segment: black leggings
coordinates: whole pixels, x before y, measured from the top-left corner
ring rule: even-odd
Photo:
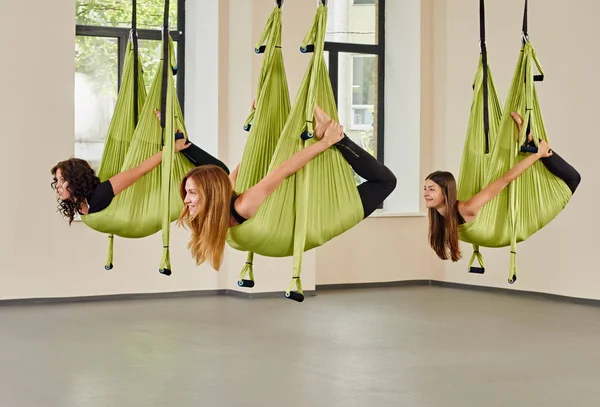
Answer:
[[[358,189],[364,212],[364,219],[378,208],[388,196],[392,193],[396,186],[397,182],[395,175],[384,165],[370,154],[357,145],[348,137],[345,134],[343,139],[336,143],[337,148],[356,173],[367,181],[359,185]]]
[[[542,162],[551,173],[564,181],[573,194],[581,181],[581,175],[569,164],[552,149],[552,155],[541,159]]]
[[[552,149],[552,156],[541,158],[542,162],[551,173],[564,181],[567,185],[573,194],[577,188],[581,180],[581,175],[569,164]],[[535,146],[534,141],[527,143],[531,146]]]
[[[226,165],[222,162],[208,153],[203,150],[194,144],[190,142],[190,146],[180,151],[193,165],[197,167],[203,165],[215,165],[220,167],[225,170],[227,174],[230,174],[230,171]]]

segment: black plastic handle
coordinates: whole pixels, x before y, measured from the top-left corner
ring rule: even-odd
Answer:
[[[305,141],[314,137],[314,134],[309,134],[308,131],[304,131],[301,135],[302,140],[304,140]]]
[[[297,302],[303,302],[304,300],[304,295],[300,294],[296,292],[290,292],[290,295],[286,294],[286,297]]]
[[[304,47],[300,46],[300,51],[303,53],[313,53],[314,51],[314,44],[310,44],[305,47],[307,48],[302,48]]]
[[[243,287],[253,288],[255,286],[255,282],[252,280],[243,279],[240,281],[238,281],[238,286]]]
[[[538,152],[538,148],[535,146],[523,145],[522,147],[521,145],[520,151],[524,153],[536,153]]]

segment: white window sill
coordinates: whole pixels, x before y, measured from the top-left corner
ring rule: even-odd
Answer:
[[[410,213],[406,213],[396,212],[382,209],[378,209],[367,218],[376,218],[409,217],[426,217],[429,215],[426,213],[418,212]]]

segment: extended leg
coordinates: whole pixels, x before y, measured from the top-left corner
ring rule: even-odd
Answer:
[[[375,211],[392,192],[395,188],[397,183],[396,177],[389,169],[370,154],[357,145],[349,138],[345,135],[343,139],[335,145],[356,173],[367,181],[359,185],[358,189],[364,211],[365,218]]]
[[[194,144],[190,142],[190,146],[180,151],[194,166],[209,165],[215,165],[220,167],[225,170],[228,175],[230,171],[226,165],[221,161],[211,155]],[[181,134],[180,138],[184,136],[180,133],[176,134],[176,138]]]
[[[581,175],[569,164],[552,149],[552,155],[541,159],[542,162],[550,172],[565,182],[570,189],[573,194],[581,181]]]
[[[364,212],[364,219],[377,209],[396,187],[397,181],[395,176],[389,169],[370,154],[354,143],[351,139],[344,135],[343,139],[335,144],[337,148],[356,173],[366,181],[359,185],[358,189]],[[315,106],[315,134],[318,139],[322,138],[331,121],[330,117],[319,107]]]
[[[569,164],[552,149],[552,155],[541,159],[542,162],[551,173],[564,181],[573,194],[581,181],[581,175]],[[522,120],[518,113],[513,112],[511,114],[518,127],[520,132],[522,124]],[[528,140],[527,144],[534,145],[533,138],[530,131],[530,127],[528,126]]]

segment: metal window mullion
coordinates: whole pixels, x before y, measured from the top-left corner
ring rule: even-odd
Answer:
[[[123,35],[128,37],[131,30],[130,28],[116,27],[88,26],[86,25],[76,25],[76,35],[87,36],[110,37],[118,38]],[[162,38],[161,30],[138,29],[138,38],[148,40],[161,40]],[[174,41],[178,41],[184,36],[177,30],[171,30],[169,33]]]
[[[335,51],[329,51],[329,72],[330,80],[332,87],[334,98],[336,105],[338,104],[339,79],[339,53]]]
[[[118,65],[117,88],[117,93],[119,92],[122,81],[122,76],[127,46],[128,38],[127,36],[119,36],[118,39]]]
[[[378,8],[378,44],[381,49],[378,59],[378,99],[377,122],[378,126],[377,135],[377,150],[376,154],[378,159],[383,163],[384,161],[384,147],[385,139],[384,135],[385,123],[385,114],[384,110],[385,102],[385,47],[386,43],[385,38],[385,0],[378,0],[377,6]]]
[[[324,44],[324,51],[332,51],[349,53],[370,54],[379,55],[383,53],[384,49],[382,45],[378,44],[366,44],[350,43],[332,42],[326,41]]]
[[[185,0],[178,0],[177,20],[178,24],[177,28],[178,46],[177,58],[178,70],[177,94],[183,116],[185,117],[185,48],[186,44],[185,37],[185,29],[186,25],[185,16]]]

